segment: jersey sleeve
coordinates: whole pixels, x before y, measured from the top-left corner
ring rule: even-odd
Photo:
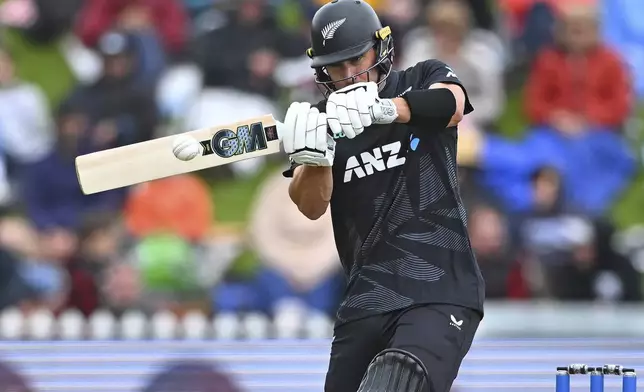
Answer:
[[[282,173],[284,177],[288,178],[292,178],[294,173],[295,168],[301,165],[296,163],[289,159],[289,161],[290,167]],[[316,107],[319,111],[324,113],[326,110],[326,100],[323,100],[312,106]]]
[[[452,68],[443,62],[436,60],[428,60],[419,64],[421,68],[420,87],[422,89],[427,89],[433,84],[438,83],[455,84],[461,87],[464,92],[466,101],[465,103],[464,114],[470,114],[474,109],[469,99],[467,91]]]
[[[296,167],[300,166],[300,164],[298,164],[289,159],[289,168],[282,172],[283,176],[287,178],[292,178]]]

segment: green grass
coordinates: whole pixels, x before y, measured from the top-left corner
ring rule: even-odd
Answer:
[[[248,220],[251,209],[260,187],[265,179],[269,177],[273,172],[280,170],[282,166],[273,162],[269,162],[261,171],[255,175],[245,179],[234,179],[219,181],[215,182],[212,186],[212,194],[215,206],[215,219],[219,222],[224,223],[241,224],[245,225]],[[234,277],[241,278],[248,278],[257,270],[258,262],[256,254],[250,249],[246,248],[237,258],[231,267],[229,274]]]
[[[619,201],[614,207],[612,213],[613,218],[620,228],[624,228],[639,224],[644,224],[644,167],[641,154],[644,148],[644,129],[641,129],[642,124],[644,124],[644,102],[639,108],[636,115],[639,120],[639,125],[638,138],[634,142],[633,148],[635,153],[638,154],[639,172],[636,178],[628,189],[624,193]]]
[[[66,98],[76,83],[75,77],[57,44],[48,44],[44,45],[34,44],[16,31],[9,29],[3,33],[2,38],[15,63],[17,76],[21,79],[38,85],[43,91],[51,108],[56,109],[62,100]]]
[[[513,139],[516,139],[521,137],[528,124],[525,114],[524,116],[522,95],[521,91],[509,91],[507,94],[507,98],[505,110],[500,117],[498,123],[498,132],[506,137]]]
[[[640,169],[640,172],[636,179],[626,191],[620,200],[617,202],[612,211],[612,217],[618,227],[625,228],[640,224],[644,224],[644,174]]]
[[[275,171],[279,170],[280,166],[273,163],[269,163],[260,172],[253,176],[245,179],[234,179],[218,181],[212,185],[212,193],[215,206],[215,217],[217,221],[227,223],[238,223],[247,221],[254,201],[260,186],[267,177]]]

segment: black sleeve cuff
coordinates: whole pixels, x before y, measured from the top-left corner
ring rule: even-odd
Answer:
[[[294,171],[296,167],[300,166],[301,165],[293,162],[291,162],[290,167],[286,170],[282,172],[282,175],[287,178],[292,178],[294,174]]]

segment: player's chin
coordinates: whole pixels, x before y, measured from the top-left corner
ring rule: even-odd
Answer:
[[[333,86],[336,91],[351,85],[354,84],[350,81],[341,81],[333,83]]]

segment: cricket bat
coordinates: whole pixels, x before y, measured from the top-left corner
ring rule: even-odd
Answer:
[[[277,128],[278,123],[270,114],[230,124],[197,130],[88,154],[76,157],[75,163],[78,180],[83,193],[87,195],[129,186],[167,177],[224,165],[243,160],[281,152]],[[180,160],[172,150],[176,138],[185,135],[193,137],[201,146],[198,154],[189,160]]]

